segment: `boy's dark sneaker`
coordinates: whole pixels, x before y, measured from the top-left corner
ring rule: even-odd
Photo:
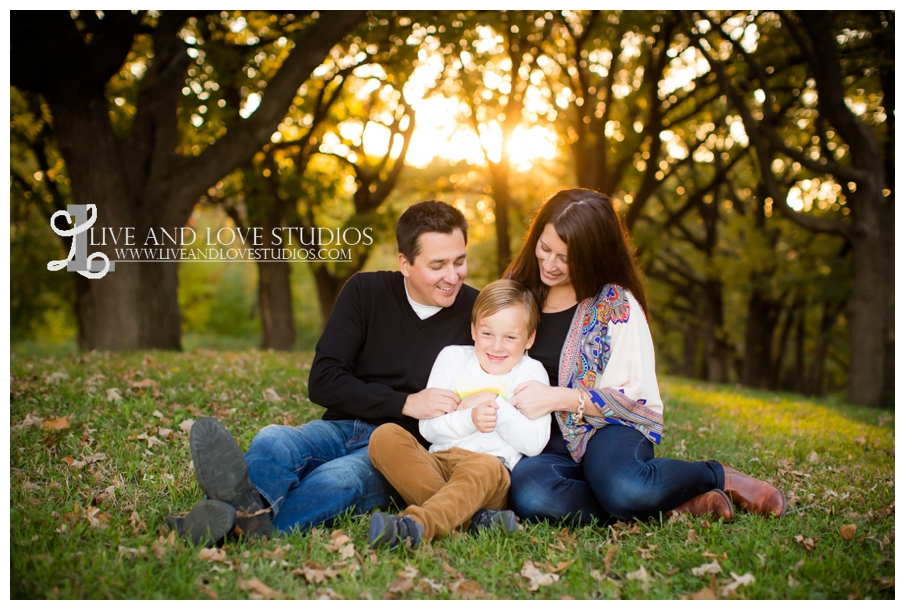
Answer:
[[[237,519],[236,527],[237,533],[252,536],[272,535],[274,529],[271,521],[269,508],[265,509],[260,494],[248,478],[248,471],[244,454],[225,427],[213,418],[207,417],[198,420],[192,426],[190,434],[190,446],[196,479],[209,500],[217,500],[228,503],[235,508]]]
[[[236,524],[236,511],[234,507],[225,502],[214,500],[204,500],[197,503],[186,516],[167,515],[165,522],[170,529],[187,538],[192,544],[210,546],[218,544],[232,531]]]
[[[423,533],[423,526],[407,516],[395,516],[377,511],[371,517],[369,528],[369,547],[374,548],[385,547],[389,549],[394,549],[402,545],[408,544],[409,548],[414,549],[419,546]]]
[[[499,529],[506,533],[513,533],[517,530],[516,517],[513,511],[509,510],[480,509],[473,515],[468,532],[473,535],[477,535],[488,529]]]

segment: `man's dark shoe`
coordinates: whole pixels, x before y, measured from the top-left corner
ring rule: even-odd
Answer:
[[[517,530],[516,517],[513,511],[509,510],[480,509],[473,515],[468,532],[473,535],[477,535],[488,529],[499,529],[506,533],[513,533]]]
[[[378,511],[371,516],[369,528],[369,547],[374,548],[385,547],[393,550],[401,545],[409,544],[409,548],[414,549],[419,546],[423,533],[423,526],[409,517],[389,515]]]
[[[218,544],[232,531],[236,524],[236,511],[234,507],[227,503],[215,500],[204,500],[197,503],[187,515],[183,516],[169,515],[164,519],[168,528],[187,538],[192,544],[210,546]]]
[[[273,528],[269,509],[265,509],[260,494],[248,478],[248,470],[243,452],[224,426],[214,418],[201,418],[193,424],[190,433],[190,446],[196,478],[201,488],[209,499],[225,502],[234,507],[237,515],[236,533],[251,536],[263,536],[273,534]]]

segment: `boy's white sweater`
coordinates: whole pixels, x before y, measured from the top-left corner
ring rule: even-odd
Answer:
[[[458,447],[475,452],[491,454],[501,458],[511,471],[523,455],[532,456],[539,454],[548,443],[550,432],[550,415],[531,421],[510,404],[509,400],[518,384],[533,380],[549,386],[549,378],[543,366],[526,354],[508,374],[490,375],[481,368],[473,346],[454,345],[442,349],[433,366],[427,387],[455,391],[460,399],[485,390],[498,394],[496,402],[499,407],[495,431],[488,433],[478,432],[471,418],[471,409],[455,411],[433,419],[421,420],[418,425],[421,435],[431,443],[430,451],[435,452]]]

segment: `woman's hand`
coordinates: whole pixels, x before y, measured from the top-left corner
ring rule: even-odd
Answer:
[[[516,389],[510,403],[526,417],[531,420],[536,420],[554,411],[573,411],[577,408],[578,396],[578,391],[574,389],[548,386],[536,381],[528,381],[519,385]]]

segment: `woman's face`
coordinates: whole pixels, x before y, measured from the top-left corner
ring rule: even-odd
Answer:
[[[558,235],[552,223],[547,223],[536,244],[536,255],[540,269],[541,281],[550,288],[571,284],[570,280],[568,262],[568,246]]]

